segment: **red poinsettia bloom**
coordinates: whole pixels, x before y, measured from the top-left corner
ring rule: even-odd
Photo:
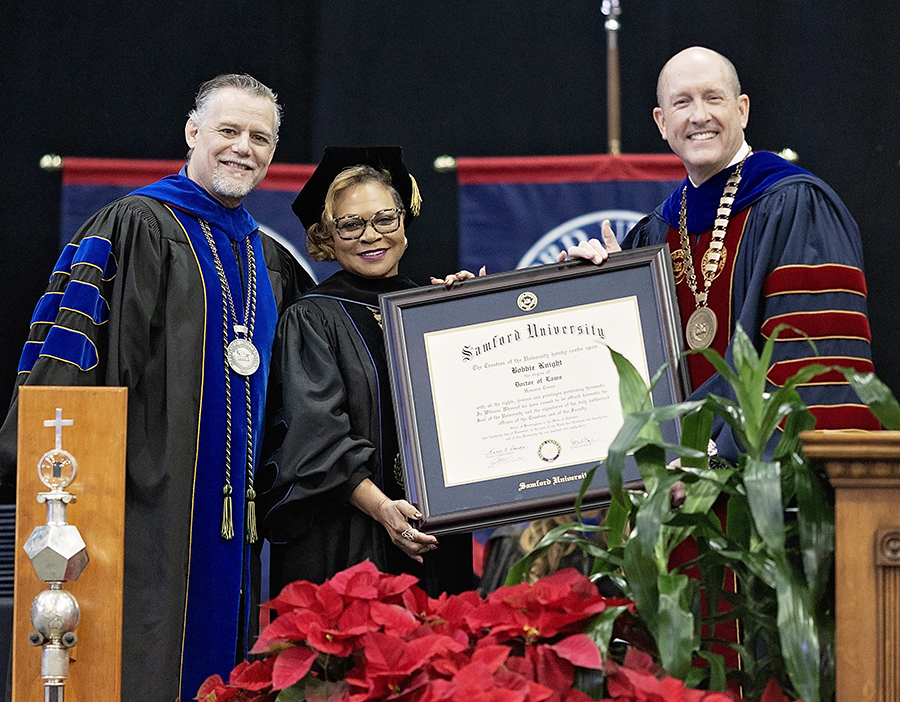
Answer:
[[[385,600],[398,596],[417,582],[417,578],[408,574],[396,575],[381,573],[371,561],[366,560],[359,564],[337,574],[329,580],[332,587],[340,594],[346,598],[365,599],[372,600],[376,599]]]
[[[237,665],[226,684],[217,674],[205,681],[196,698],[204,702],[272,702],[284,689],[291,698],[315,702],[594,702],[584,693],[573,688],[576,669],[606,669],[608,693],[618,702],[731,702],[739,699],[729,693],[695,691],[660,671],[648,655],[630,650],[622,666],[602,659],[596,643],[583,632],[593,617],[610,606],[635,611],[631,601],[604,599],[590,580],[570,568],[543,578],[535,584],[500,588],[483,600],[475,591],[430,599],[412,576],[383,574],[368,561],[340,573],[319,586],[304,581],[288,585],[266,605],[278,615],[262,633],[251,652],[265,655],[264,660]],[[773,682],[761,702],[789,702]]]
[[[511,637],[524,636],[527,642],[543,638],[551,638],[561,633],[580,631],[587,619],[605,610],[608,606],[631,605],[629,600],[608,600],[600,596],[595,585],[574,569],[568,568],[541,579],[533,585],[524,584],[500,588],[489,595],[486,601],[467,616],[467,623],[474,631],[480,628],[489,629],[492,636],[501,642]]]
[[[256,661],[252,663],[245,661],[239,664],[232,672],[229,680],[230,684],[243,689],[252,691],[261,690],[271,687],[273,666],[275,662],[274,659],[267,659],[262,661]]]
[[[214,700],[217,702],[223,702],[235,698],[239,691],[238,688],[229,687],[219,675],[212,675],[201,686],[198,692],[196,699],[204,702],[207,700]]]
[[[305,646],[295,646],[285,650],[274,659],[274,664],[270,678],[270,685],[275,690],[281,690],[291,686],[303,678],[309,671],[318,656],[317,652]]]

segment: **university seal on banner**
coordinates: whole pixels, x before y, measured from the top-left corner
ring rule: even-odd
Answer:
[[[516,267],[522,268],[556,262],[558,254],[581,241],[593,238],[602,239],[601,229],[603,220],[609,219],[617,240],[621,243],[628,231],[646,214],[628,210],[601,210],[578,216],[559,225],[540,237],[522,257]]]

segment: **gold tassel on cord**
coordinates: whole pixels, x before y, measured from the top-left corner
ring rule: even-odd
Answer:
[[[232,489],[230,485],[226,485],[223,489],[224,496],[223,514],[221,534],[224,539],[229,540],[234,536],[232,509],[232,500],[231,495]]]
[[[252,487],[247,489],[247,503],[246,507],[247,513],[247,539],[248,543],[256,543],[258,539],[256,519],[255,500],[255,491]]]
[[[415,178],[410,174],[409,176],[411,181],[412,187],[410,206],[411,213],[415,216],[419,215],[421,208],[422,198]]]

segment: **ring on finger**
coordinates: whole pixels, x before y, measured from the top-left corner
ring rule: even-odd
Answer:
[[[401,533],[401,536],[406,539],[412,541],[414,540],[413,531],[412,527],[409,527]]]

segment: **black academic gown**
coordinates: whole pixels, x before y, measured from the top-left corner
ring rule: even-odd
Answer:
[[[190,215],[148,197],[128,196],[102,209],[81,228],[58,262],[48,290],[37,307],[16,384],[124,386],[128,389],[122,699],[191,700],[203,679],[214,672],[226,676],[234,664],[249,613],[235,598],[246,599],[247,547],[243,538],[243,450],[237,445],[232,482],[235,486],[235,538],[206,547],[204,539],[220,541],[223,461],[213,455],[222,450],[222,421],[212,422],[225,402],[218,394],[223,380],[221,301],[211,299],[219,288],[207,244],[188,235]],[[238,304],[243,304],[235,255],[220,226],[239,220],[258,251],[259,306],[272,318],[254,339],[265,362],[257,374],[265,374],[276,314],[312,283],[286,249],[259,232],[247,212],[227,211],[181,174],[164,179],[173,198],[199,208],[212,226]],[[17,393],[0,434],[0,485],[15,485]],[[253,378],[254,412],[261,416],[266,377]],[[231,379],[234,407],[246,413],[242,378]],[[202,569],[214,568],[210,587],[196,593],[194,586]],[[226,549],[236,560],[237,574],[221,560],[207,566],[197,559],[219,558]],[[52,302],[67,294],[83,308],[74,311],[67,302]],[[215,663],[203,658],[217,647],[223,648]],[[212,618],[195,609],[191,603],[214,609]],[[212,482],[211,491],[194,489],[205,480]],[[210,520],[197,517],[202,513],[215,514]],[[89,301],[78,290],[92,293]]]
[[[342,570],[369,558],[382,572],[412,573],[431,595],[473,588],[471,534],[440,536],[438,549],[424,555],[424,568],[411,559],[392,543],[383,526],[347,502],[352,492],[367,477],[393,499],[403,498],[403,490],[395,475],[398,442],[378,306],[378,294],[416,287],[404,276],[369,280],[342,270],[312,290],[286,310],[279,323],[273,353],[269,400],[271,410],[264,450],[271,452],[257,479],[264,532],[271,543],[271,593],[274,597],[286,583],[301,579],[320,583]]]

